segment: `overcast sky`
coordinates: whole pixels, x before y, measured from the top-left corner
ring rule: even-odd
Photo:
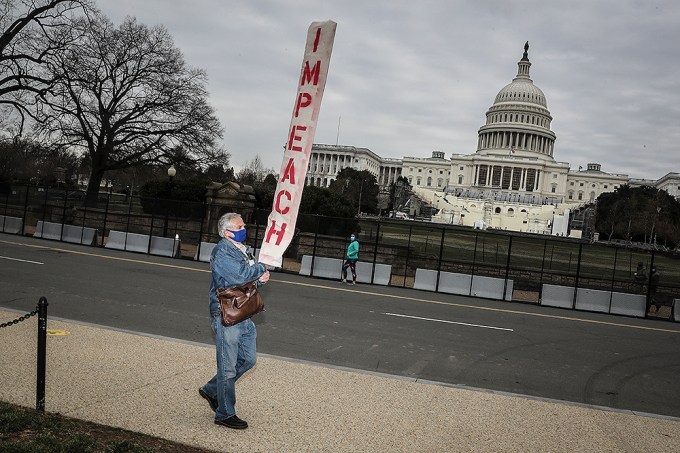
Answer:
[[[557,136],[553,158],[570,163],[572,170],[591,162],[601,163],[603,171],[656,180],[670,171],[680,172],[680,3],[676,0],[572,0],[560,1],[496,0],[492,1],[414,0],[268,0],[97,0],[101,10],[118,24],[127,14],[148,25],[164,25],[170,32],[189,65],[208,71],[210,99],[225,129],[224,146],[231,154],[231,165],[240,167],[259,154],[266,168],[280,169],[303,56],[307,29],[312,21],[333,20],[338,24],[315,142],[368,148],[382,157],[430,157],[433,150],[464,154],[476,152],[477,132],[498,92],[515,77],[525,41],[530,42],[531,79],[545,94],[553,118],[552,129]]]

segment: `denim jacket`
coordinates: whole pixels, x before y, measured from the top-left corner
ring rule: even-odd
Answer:
[[[233,243],[226,239],[222,239],[212,250],[210,261],[211,277],[212,275],[209,295],[210,303],[210,313],[220,312],[220,308],[216,293],[217,288],[226,288],[243,285],[256,280],[266,272],[266,268],[264,264],[260,263],[249,264],[247,257]]]

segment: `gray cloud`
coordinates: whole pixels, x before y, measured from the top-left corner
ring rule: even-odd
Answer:
[[[548,2],[540,1],[377,1],[339,0],[335,2],[203,0],[188,2],[163,0],[119,0],[98,4],[117,23],[128,14],[149,25],[161,24],[168,28],[189,64],[207,70],[211,99],[226,130],[223,144],[232,154],[232,165],[242,165],[258,153],[267,167],[279,169],[302,59],[307,28],[312,21],[330,19],[339,23],[315,142],[367,147],[383,157],[428,156],[436,149],[451,153],[474,153],[478,131],[497,92],[514,78],[525,40],[530,42],[531,78],[545,92],[557,136],[555,160],[571,163],[572,169],[590,162],[601,162],[605,171],[655,179],[670,171],[680,171],[680,60],[679,3],[670,0],[641,2],[636,0]]]

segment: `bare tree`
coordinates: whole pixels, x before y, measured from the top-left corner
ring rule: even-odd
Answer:
[[[85,11],[90,3],[86,0],[0,0],[0,85],[0,107],[7,118],[18,119],[18,129],[11,134],[17,136],[23,132],[26,114],[31,115],[31,95],[43,93],[51,87],[54,81],[51,75],[41,70],[49,58],[64,48],[67,39],[72,38],[72,23],[74,16]]]
[[[128,17],[117,27],[109,19],[97,14],[80,20],[74,32],[80,37],[52,60],[52,71],[59,79],[53,90],[41,96],[40,133],[46,138],[60,146],[83,149],[91,158],[91,170],[85,203],[90,205],[95,203],[101,182],[106,171],[133,167],[154,162],[169,165],[179,149],[202,166],[228,160],[227,154],[215,144],[222,134],[222,128],[207,98],[205,71],[188,67],[167,30],[160,26],[150,28]]]
[[[263,182],[267,175],[276,173],[275,169],[265,169],[260,157],[256,155],[253,160],[246,163],[244,167],[240,170],[236,176],[236,178],[239,183],[253,186],[256,182]]]

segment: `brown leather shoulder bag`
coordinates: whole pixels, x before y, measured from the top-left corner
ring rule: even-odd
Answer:
[[[231,288],[225,288],[217,289],[217,296],[221,306],[222,322],[224,326],[231,326],[251,317],[264,310],[264,302],[256,286],[255,281],[245,285]]]

